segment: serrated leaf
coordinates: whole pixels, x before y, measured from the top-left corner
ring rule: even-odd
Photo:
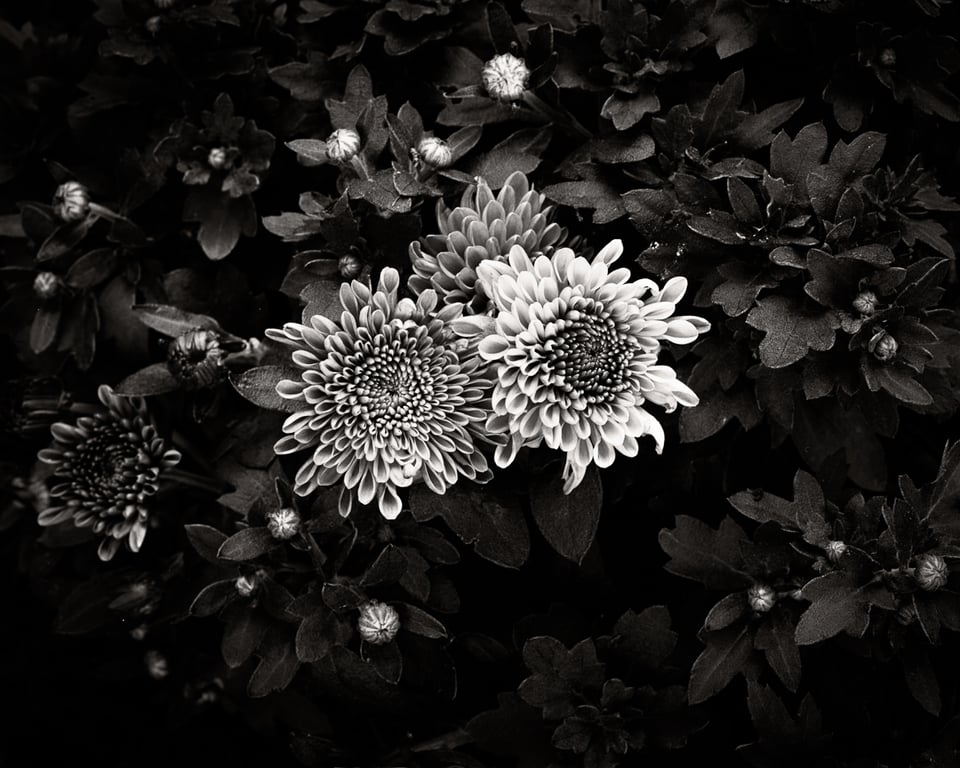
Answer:
[[[811,604],[801,616],[796,629],[795,637],[797,645],[808,645],[820,642],[843,632],[859,637],[866,631],[869,621],[870,600],[866,587],[852,583],[846,572],[832,572],[816,578],[806,584],[802,591],[804,598],[810,600]]]
[[[795,298],[784,296],[772,296],[758,301],[758,306],[751,310],[747,318],[747,324],[766,333],[759,347],[761,361],[770,368],[784,368],[800,360],[811,350],[824,351],[831,349],[835,341],[835,330],[841,326],[839,320],[833,311],[810,312]]]
[[[701,582],[709,589],[726,590],[742,589],[752,584],[752,578],[743,570],[744,564],[741,549],[747,538],[743,529],[729,517],[725,517],[717,531],[698,519],[685,515],[676,517],[675,529],[661,529],[659,537],[660,546],[671,559],[664,568],[675,575]]]
[[[693,664],[688,685],[688,700],[691,705],[702,703],[726,687],[734,677],[743,672],[753,653],[753,639],[748,627],[745,625],[732,627],[708,634],[706,647]]]

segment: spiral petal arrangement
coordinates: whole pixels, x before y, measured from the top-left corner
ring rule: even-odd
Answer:
[[[117,396],[109,386],[103,385],[98,388],[98,396],[105,409],[90,416],[80,416],[75,425],[59,422],[50,426],[55,445],[39,452],[39,459],[55,467],[55,476],[60,481],[51,488],[50,495],[56,501],[40,513],[39,522],[41,526],[52,526],[72,519],[77,527],[92,527],[94,533],[102,537],[98,551],[101,560],[110,560],[124,542],[133,553],[139,551],[145,538],[149,516],[147,501],[158,489],[158,482],[164,470],[179,464],[181,456],[177,450],[168,448],[160,436],[142,398]]]
[[[699,402],[697,395],[681,381],[671,367],[656,362],[663,341],[687,345],[710,328],[706,320],[692,316],[672,316],[687,287],[684,278],[673,278],[661,289],[649,279],[631,281],[629,269],[608,269],[623,251],[619,240],[611,242],[590,262],[565,247],[548,256],[531,257],[522,247],[513,246],[506,262],[488,260],[478,266],[478,280],[496,308],[493,327],[476,334],[479,355],[497,370],[498,378],[492,397],[493,412],[485,425],[490,433],[509,435],[509,441],[496,449],[496,465],[509,466],[521,446],[545,445],[565,452],[564,490],[567,494],[580,483],[589,465],[610,466],[618,452],[631,457],[638,453],[637,437],[653,435],[658,454],[663,448],[664,432],[659,422],[643,407],[648,401],[672,411],[679,405],[694,406]],[[478,317],[459,322],[458,329],[479,329],[483,326]]]
[[[293,348],[292,362],[303,371],[299,380],[281,380],[275,389],[280,396],[303,405],[282,425],[285,436],[276,443],[275,450],[280,455],[313,448],[312,456],[301,466],[295,481],[295,492],[302,496],[342,480],[344,485],[340,498],[340,514],[347,516],[356,500],[365,505],[375,500],[385,518],[395,519],[402,509],[397,490],[421,478],[431,490],[441,494],[461,477],[481,481],[489,478],[489,469],[473,438],[480,435],[488,410],[493,379],[479,359],[470,355],[449,330],[449,323],[461,314],[458,305],[436,310],[437,294],[425,289],[416,301],[398,298],[400,280],[396,269],[384,269],[375,292],[358,281],[341,285],[340,298],[343,310],[338,322],[315,314],[307,324],[289,323],[281,329],[269,329],[266,335]]]
[[[487,183],[482,179],[466,190],[459,206],[451,210],[439,201],[437,213],[440,235],[428,235],[423,243],[416,241],[409,246],[414,273],[408,280],[408,287],[417,295],[428,289],[436,290],[442,304],[463,303],[465,314],[485,313],[490,301],[477,284],[477,266],[488,260],[505,260],[512,247],[519,245],[530,255],[549,254],[566,240],[566,231],[552,221],[553,206],[544,206],[545,196],[533,190],[525,175],[518,171],[510,176],[496,197]]]

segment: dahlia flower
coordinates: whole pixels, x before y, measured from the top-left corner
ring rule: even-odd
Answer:
[[[296,475],[294,491],[302,496],[344,480],[339,506],[341,515],[349,515],[355,498],[365,505],[376,499],[383,517],[395,519],[402,509],[397,490],[422,478],[429,488],[440,495],[461,476],[484,482],[490,476],[487,462],[474,443],[474,436],[481,436],[493,380],[479,360],[462,346],[449,330],[449,323],[460,315],[460,307],[451,306],[434,313],[438,298],[433,290],[425,290],[416,301],[398,298],[399,276],[395,269],[383,269],[375,292],[358,281],[341,285],[340,298],[343,310],[338,322],[315,314],[308,324],[288,323],[281,329],[267,329],[266,336],[293,347],[292,360],[302,371],[300,380],[280,380],[275,389],[281,397],[302,403],[302,409],[289,416],[282,427],[286,435],[275,444],[275,453],[286,454],[312,447],[313,453]]]
[[[407,285],[416,295],[432,287],[443,304],[462,303],[466,314],[482,313],[488,310],[488,297],[478,290],[476,268],[487,259],[504,260],[512,247],[519,244],[530,255],[549,254],[565,240],[566,231],[551,221],[553,206],[544,206],[545,196],[533,190],[524,174],[518,171],[509,176],[496,198],[483,178],[466,190],[459,206],[450,211],[440,200],[437,207],[437,217],[441,234],[427,236],[422,244],[418,240],[410,244],[410,255],[414,272]]]
[[[50,489],[51,505],[39,514],[39,525],[52,526],[71,519],[77,527],[92,527],[94,533],[103,536],[97,552],[102,560],[110,560],[124,541],[132,552],[139,551],[147,531],[148,519],[147,499],[158,490],[158,481],[165,470],[179,463],[181,456],[176,449],[168,449],[161,438],[142,398],[117,396],[109,386],[103,385],[98,389],[98,397],[106,409],[89,416],[81,416],[74,425],[59,422],[50,426],[55,445],[38,453],[40,460],[55,467],[55,477],[61,481]]]
[[[653,435],[658,453],[662,451],[665,435],[659,422],[643,406],[648,401],[671,411],[679,405],[694,406],[699,402],[697,395],[678,379],[672,367],[656,364],[662,341],[689,344],[710,327],[708,322],[696,316],[672,317],[687,285],[685,278],[673,278],[661,289],[649,279],[631,281],[629,269],[607,269],[622,253],[622,242],[615,240],[602,249],[591,262],[565,247],[548,256],[531,257],[519,246],[512,247],[507,262],[487,260],[477,267],[478,280],[497,310],[492,318],[476,316],[455,321],[454,328],[461,335],[471,338],[482,358],[496,367],[498,378],[492,397],[493,412],[485,425],[490,434],[508,435],[508,442],[497,447],[495,458],[497,466],[508,467],[521,447],[545,445],[565,452],[564,493],[570,493],[582,480],[589,465],[610,466],[617,452],[632,457],[638,453],[638,436]]]

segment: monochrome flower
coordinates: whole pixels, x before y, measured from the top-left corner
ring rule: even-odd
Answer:
[[[87,217],[90,209],[90,199],[89,192],[86,186],[76,181],[69,181],[60,185],[55,192],[53,203],[57,216],[65,222],[75,222],[80,221]]]
[[[197,329],[178,336],[169,343],[167,350],[167,367],[185,389],[197,389],[211,387],[226,378],[225,353],[221,347],[219,333],[208,329]]]
[[[267,527],[272,537],[279,540],[289,540],[300,532],[301,520],[297,510],[291,507],[285,507],[275,510],[273,510],[267,514]]]
[[[481,178],[465,191],[459,206],[450,211],[441,200],[436,208],[440,235],[428,235],[423,242],[414,241],[409,248],[414,272],[407,285],[416,295],[431,288],[436,291],[442,303],[462,303],[466,314],[482,313],[488,310],[489,298],[478,290],[476,270],[479,264],[489,259],[504,260],[512,247],[519,244],[530,256],[549,254],[566,239],[566,231],[552,221],[553,206],[544,206],[545,196],[533,190],[525,175],[518,171],[509,176],[495,198],[488,183]]]
[[[361,139],[359,135],[355,130],[345,128],[341,128],[334,131],[328,138],[326,142],[326,147],[327,155],[332,161],[337,163],[348,162],[356,155],[360,148],[361,143]]]
[[[383,269],[375,292],[358,281],[340,286],[340,300],[344,311],[337,322],[315,314],[308,324],[288,323],[281,329],[267,329],[266,336],[293,347],[292,362],[303,371],[299,380],[281,380],[275,388],[279,395],[303,406],[283,423],[284,436],[274,446],[279,455],[312,448],[313,452],[295,477],[295,492],[304,497],[320,487],[343,481],[339,510],[344,517],[350,513],[355,498],[365,505],[376,500],[383,515],[390,520],[398,516],[402,506],[396,490],[422,478],[432,491],[441,494],[461,477],[485,482],[489,475],[487,462],[474,443],[487,416],[492,377],[477,359],[450,332],[449,323],[461,314],[458,306],[445,307],[436,313],[437,296],[433,290],[424,291],[417,301],[398,298],[399,276],[395,269]]]
[[[177,450],[168,448],[160,436],[142,398],[117,396],[109,386],[101,385],[97,394],[105,409],[90,416],[81,416],[74,425],[59,422],[50,426],[55,445],[39,452],[40,460],[55,467],[55,476],[60,482],[51,488],[51,506],[40,513],[38,522],[43,526],[52,526],[71,519],[77,527],[92,527],[94,533],[102,537],[98,552],[101,560],[111,560],[124,540],[131,551],[138,552],[146,535],[149,513],[146,500],[158,490],[158,481],[165,470],[179,463],[181,456]]]
[[[506,435],[509,442],[496,448],[496,464],[508,467],[522,446],[545,445],[566,452],[564,493],[568,493],[580,483],[589,465],[610,466],[618,452],[631,457],[638,453],[637,437],[653,435],[659,454],[665,441],[661,424],[642,406],[648,401],[672,411],[679,405],[694,406],[700,401],[669,366],[656,364],[662,340],[688,345],[709,328],[708,322],[696,316],[672,316],[687,287],[685,278],[673,278],[661,289],[649,279],[631,281],[629,269],[607,269],[622,253],[622,243],[615,239],[590,262],[564,247],[551,256],[530,257],[519,245],[511,249],[507,262],[488,260],[478,266],[478,279],[498,310],[494,318],[468,317],[454,323],[458,332],[474,341],[481,357],[496,367],[498,377],[492,398],[493,413],[486,423],[489,433]]]
[[[364,641],[373,645],[381,645],[391,642],[395,637],[400,627],[400,619],[397,610],[388,604],[376,600],[372,600],[363,604],[360,608],[360,615],[358,619],[358,629]]]
[[[418,153],[426,164],[434,168],[440,169],[449,166],[452,161],[453,155],[450,146],[442,139],[431,136],[425,136],[419,143],[417,149]]]
[[[530,71],[523,59],[507,52],[496,56],[485,63],[481,73],[481,77],[484,88],[492,98],[502,101],[514,102],[520,99],[527,85],[530,75]]]

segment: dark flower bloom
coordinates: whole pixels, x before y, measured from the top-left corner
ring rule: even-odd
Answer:
[[[41,526],[52,526],[72,519],[78,527],[92,527],[94,533],[102,537],[98,552],[102,560],[111,560],[124,539],[131,551],[138,552],[146,534],[148,517],[147,498],[158,491],[158,481],[164,470],[176,465],[182,457],[176,449],[167,449],[141,397],[126,398],[116,395],[108,385],[102,385],[97,393],[106,409],[91,416],[80,417],[74,425],[59,422],[52,425],[53,447],[39,451],[40,460],[55,467],[55,475],[61,482],[51,487],[52,505],[40,513],[39,522]]]
[[[167,365],[171,372],[186,389],[199,389],[213,386],[225,378],[227,369],[224,363],[224,352],[221,347],[219,335],[215,331],[204,329],[198,329],[181,335],[170,342],[167,352]]]

